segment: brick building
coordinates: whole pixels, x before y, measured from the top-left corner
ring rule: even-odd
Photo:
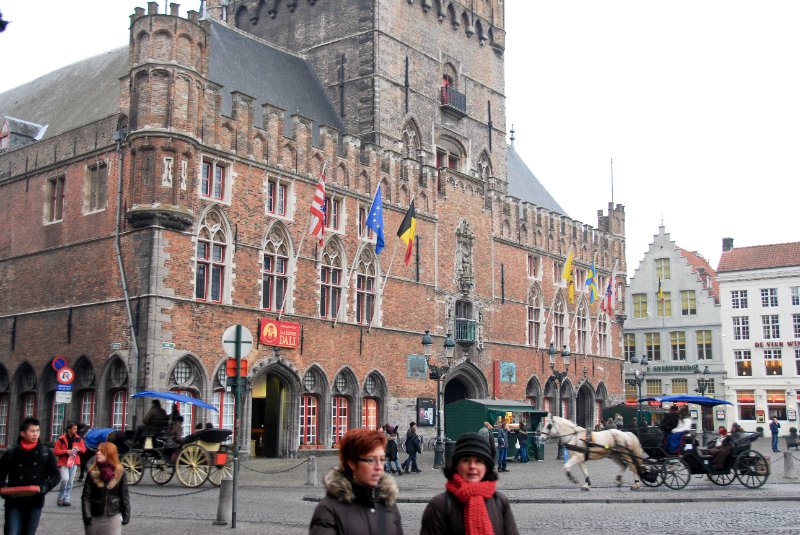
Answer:
[[[257,332],[259,319],[281,319],[301,326],[296,348],[258,344],[249,355],[249,383],[241,425],[254,455],[286,456],[308,447],[330,447],[347,428],[413,420],[418,399],[435,397],[435,382],[427,378],[420,343],[424,332],[430,329],[437,354],[447,333],[456,338],[456,362],[446,381],[445,400],[492,397],[525,400],[548,410],[560,398],[567,415],[591,425],[600,406],[622,399],[621,325],[580,296],[570,304],[560,274],[569,249],[575,251],[575,279],[580,290],[595,257],[603,289],[615,264],[625,273],[624,207],[599,210],[597,228],[569,218],[505,140],[503,3],[499,0],[394,2],[355,0],[251,1],[210,2],[182,18],[175,3],[162,15],[155,1],[131,15],[130,45],[71,65],[0,95],[6,145],[0,153],[0,206],[11,228],[0,237],[0,445],[7,444],[22,416],[33,413],[43,420],[46,438],[58,432],[64,418],[131,428],[142,410],[129,395],[143,389],[179,391],[217,404],[219,415],[182,406],[187,430],[201,420],[232,427],[232,396],[225,391],[222,333],[229,325],[242,324]],[[323,167],[326,175],[327,232],[322,246],[307,235],[309,206]],[[558,397],[546,356],[551,341],[572,348],[572,365]],[[378,184],[382,189],[387,248],[379,255],[365,222]],[[413,198],[418,231],[411,260],[406,266],[394,235]],[[71,403],[55,403],[56,380],[50,361],[64,355],[76,372]]]

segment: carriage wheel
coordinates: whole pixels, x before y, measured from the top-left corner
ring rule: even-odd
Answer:
[[[657,464],[643,464],[640,468],[640,480],[645,486],[652,487],[658,487],[664,483],[664,478],[661,466]],[[647,472],[650,481],[643,476]]]
[[[225,450],[219,450],[227,454],[227,462],[223,465],[211,465],[208,480],[215,486],[220,486],[223,479],[231,479],[233,476],[233,452]]]
[[[176,468],[178,479],[184,486],[193,488],[201,486],[209,477],[210,463],[207,452],[201,447],[195,444],[191,444],[181,449],[176,462]]]
[[[133,452],[128,452],[121,457],[120,462],[126,474],[128,484],[135,485],[141,481],[144,471],[144,462],[142,457],[139,453]]]
[[[685,462],[679,458],[670,458],[664,460],[662,464],[662,476],[664,480],[664,484],[669,488],[677,490],[682,489],[688,485],[691,475],[689,468]]]
[[[734,471],[741,484],[749,488],[755,489],[760,487],[767,481],[769,474],[769,464],[761,453],[753,450],[749,450],[738,455],[734,464]]]
[[[158,485],[165,485],[171,480],[175,472],[175,467],[162,458],[160,458],[153,461],[150,468],[151,479]]]
[[[731,470],[725,473],[713,474],[708,474],[709,480],[713,483],[720,486],[725,486],[730,485],[736,478],[735,471]]]

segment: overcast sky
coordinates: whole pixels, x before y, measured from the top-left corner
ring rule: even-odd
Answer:
[[[741,0],[506,0],[506,71],[507,125],[516,129],[515,148],[572,219],[597,226],[597,209],[606,210],[611,198],[611,161],[613,157],[614,202],[625,205],[628,271],[632,275],[662,221],[679,247],[700,252],[716,267],[723,237],[733,237],[737,246],[798,241],[800,153],[800,0],[745,1]],[[1,92],[73,62],[127,44],[129,18],[135,6],[146,7],[145,0],[83,0],[71,3],[54,0],[0,0],[3,18],[12,22],[0,36],[2,58]],[[181,14],[200,7],[198,1],[182,2]]]

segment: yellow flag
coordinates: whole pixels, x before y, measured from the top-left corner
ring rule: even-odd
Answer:
[[[567,259],[565,263],[564,268],[562,274],[562,279],[566,281],[568,292],[569,301],[571,304],[574,303],[575,295],[575,287],[572,267],[573,261],[573,253],[572,248],[570,248]]]

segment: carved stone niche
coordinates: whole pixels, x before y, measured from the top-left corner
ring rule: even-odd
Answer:
[[[456,230],[457,244],[456,259],[457,263],[455,275],[457,284],[460,289],[464,294],[468,294],[472,292],[474,288],[473,247],[475,237],[468,223],[463,219]]]

